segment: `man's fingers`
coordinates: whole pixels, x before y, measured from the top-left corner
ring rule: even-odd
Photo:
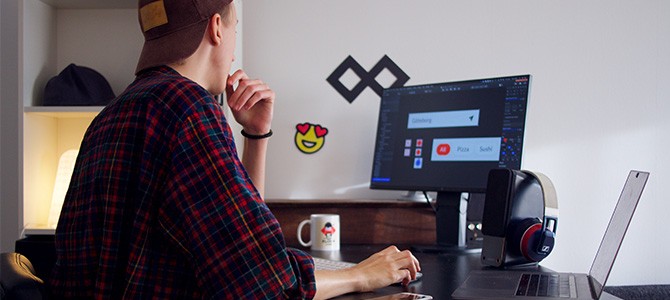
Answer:
[[[248,109],[254,105],[259,101],[266,99],[270,99],[274,98],[274,92],[265,84],[261,82],[257,84],[246,86],[244,91],[240,96],[239,102],[237,106],[239,109],[243,108]]]
[[[235,110],[239,110],[243,108],[248,109],[250,108],[258,102],[264,99],[274,99],[274,92],[263,82],[259,80],[250,80],[247,79],[240,81],[239,85],[229,98],[229,106]]]
[[[242,70],[240,69],[233,73],[234,74],[229,75],[226,81],[226,93],[227,99],[229,99],[233,98],[233,95],[235,91],[236,90],[235,85],[239,83],[241,80],[248,79],[248,78],[247,74]]]
[[[233,86],[238,82],[241,80],[249,78],[245,72],[242,70],[240,69],[228,76],[227,85]]]
[[[405,269],[403,269],[398,271],[402,272],[401,273],[402,278],[401,281],[402,285],[405,286],[409,285],[410,282],[415,279],[415,273],[413,276],[412,274],[409,270]]]
[[[406,250],[393,254],[395,261],[395,267],[400,271],[406,272],[406,279],[408,279],[407,284],[412,280],[415,280],[417,275],[416,275],[420,270],[420,265],[418,261],[410,251]],[[405,281],[403,278],[403,284]]]

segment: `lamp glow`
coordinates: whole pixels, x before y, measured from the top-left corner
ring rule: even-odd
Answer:
[[[77,149],[72,149],[64,152],[61,156],[59,160],[57,172],[52,197],[49,216],[48,219],[48,224],[49,228],[56,228],[64,200],[66,194],[70,183],[78,153]]]

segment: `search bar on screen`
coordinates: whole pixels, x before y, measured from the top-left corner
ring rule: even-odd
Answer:
[[[413,129],[440,128],[451,127],[474,127],[479,126],[479,118],[480,112],[479,108],[474,110],[468,110],[448,111],[434,112],[412,113],[408,114],[408,120],[407,129]]]

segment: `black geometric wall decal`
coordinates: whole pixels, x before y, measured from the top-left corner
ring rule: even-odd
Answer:
[[[397,78],[389,87],[401,87],[411,78],[385,54],[370,71],[366,71],[353,57],[349,55],[330,75],[327,80],[335,90],[339,93],[351,104],[363,91],[366,87],[370,87],[376,93],[381,97],[384,88],[376,81],[376,77],[385,69],[386,69]],[[360,78],[360,81],[350,90],[341,83],[340,79],[349,68]]]

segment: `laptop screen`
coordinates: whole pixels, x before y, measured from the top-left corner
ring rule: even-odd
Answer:
[[[639,200],[647,180],[649,173],[637,171],[631,171],[629,174],[618,202],[613,213],[590,270],[589,275],[594,292],[597,293],[596,297],[600,296],[603,287],[607,279],[623,239]]]

